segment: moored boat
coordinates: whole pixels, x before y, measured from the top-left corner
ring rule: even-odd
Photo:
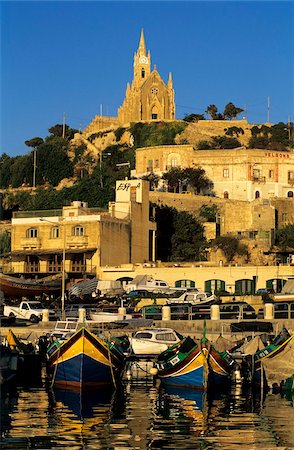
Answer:
[[[177,332],[170,328],[147,328],[142,330],[136,331],[130,339],[131,348],[133,353],[136,355],[158,355],[167,349],[171,346],[180,342],[183,337]]]
[[[158,370],[158,376],[161,380],[163,384],[169,385],[180,386],[198,389],[202,389],[208,386],[213,386],[222,384],[227,381],[235,363],[231,356],[226,352],[217,352],[208,339],[204,336],[198,344],[192,338],[188,337],[184,338],[181,342],[169,348],[164,352],[159,355],[156,365]]]
[[[109,343],[99,338],[93,334],[86,328],[82,327],[67,340],[60,345],[57,340],[48,350],[49,357],[48,362],[52,377],[52,384],[67,387],[91,387],[111,384],[115,385],[122,375],[125,361],[123,355],[114,343]]]
[[[56,278],[45,278],[37,280],[29,280],[21,278],[11,276],[0,273],[0,290],[8,297],[21,297],[34,296],[44,294],[52,294],[57,292],[61,290],[61,279]]]

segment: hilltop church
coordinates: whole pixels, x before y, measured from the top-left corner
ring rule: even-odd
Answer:
[[[117,117],[101,116],[103,115],[96,116],[83,132],[84,135],[88,136],[101,130],[107,128],[114,128],[125,125],[131,122],[149,121],[156,120],[160,121],[165,120],[175,120],[175,107],[173,83],[171,74],[170,72],[167,84],[163,81],[155,66],[151,71],[151,58],[150,51],[146,52],[145,37],[142,29],[138,49],[134,55],[134,71],[132,84],[127,83],[126,94],[123,103],[119,108]]]

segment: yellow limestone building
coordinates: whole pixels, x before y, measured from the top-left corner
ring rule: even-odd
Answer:
[[[149,50],[147,54],[145,43],[144,34],[142,30],[138,49],[134,56],[134,72],[133,81],[131,85],[128,82],[127,86],[125,99],[118,111],[118,119],[120,123],[137,122],[141,121],[162,120],[175,120],[175,111],[174,92],[171,73],[170,72],[167,85],[164,83],[157,70],[155,65],[151,72],[151,56]]]
[[[116,197],[115,202],[110,202],[108,211],[102,212],[95,208],[89,208],[86,202],[76,201],[60,210],[16,212],[12,220],[11,261],[10,272],[20,274],[26,277],[51,275],[61,273],[63,254],[65,254],[65,269],[70,279],[81,278],[90,274],[96,275],[100,266],[124,264],[133,264],[155,259],[155,235],[156,225],[150,216],[149,197],[149,182],[142,180],[123,180],[116,182]]]

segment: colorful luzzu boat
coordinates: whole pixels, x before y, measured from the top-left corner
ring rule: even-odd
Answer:
[[[114,343],[109,343],[99,338],[83,327],[74,334],[60,346],[56,342],[48,350],[48,355],[50,355],[48,359],[49,368],[52,375],[52,384],[59,386],[78,388],[108,385],[115,385],[122,374],[125,361],[123,355]]]
[[[220,353],[216,351],[208,339],[204,336],[198,345],[191,337],[186,337],[178,344],[171,347],[159,355],[157,362],[158,376],[161,380],[163,384],[169,385],[186,387],[198,389],[203,389],[208,386],[220,385],[227,381],[234,365],[234,361],[227,352]]]

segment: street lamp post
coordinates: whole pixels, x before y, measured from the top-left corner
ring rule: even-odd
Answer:
[[[63,236],[62,257],[62,276],[61,297],[61,316],[62,320],[65,320],[65,276],[66,274],[65,269],[66,249],[66,235],[64,221],[64,217],[61,222],[63,231]],[[52,223],[50,224],[56,225],[56,222],[54,222],[44,218],[40,218],[40,221],[45,222]]]

